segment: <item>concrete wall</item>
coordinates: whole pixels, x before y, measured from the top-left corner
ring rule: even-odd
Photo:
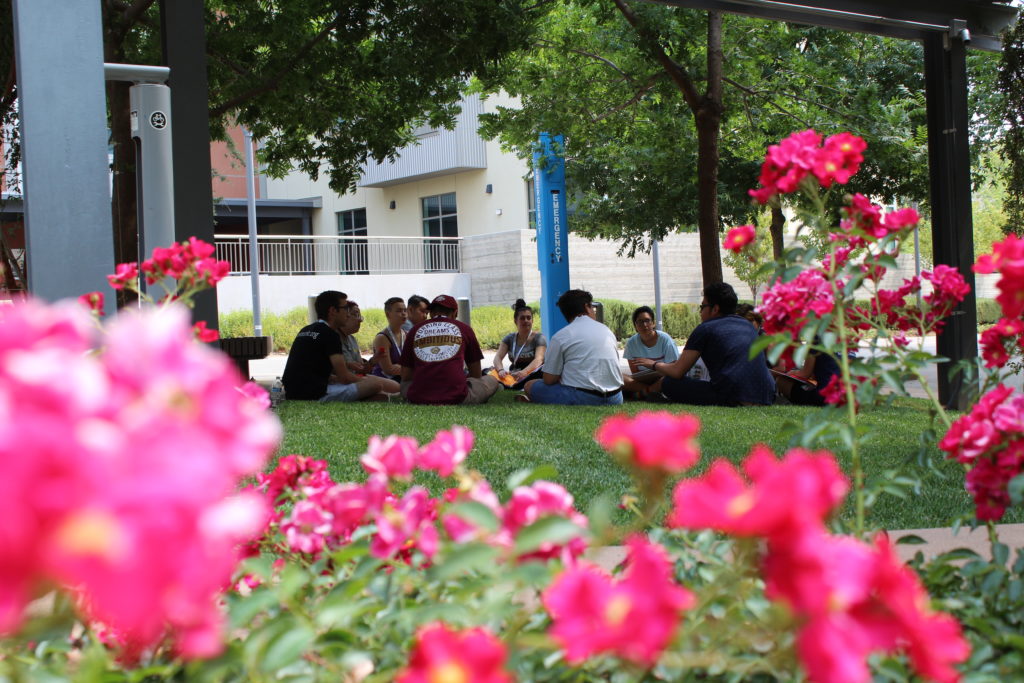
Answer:
[[[370,276],[332,275],[259,276],[261,311],[281,313],[307,305],[307,297],[331,289],[344,292],[364,308],[383,308],[384,301],[394,295],[406,298],[415,293],[431,299],[442,292],[458,298],[471,296],[470,276],[463,273],[432,273],[424,274],[380,275]],[[252,309],[251,279],[246,276],[228,276],[217,285],[218,308],[220,313]]]
[[[509,305],[520,296],[529,301],[540,300],[540,282],[534,233],[527,229],[463,239],[464,271],[472,275],[473,305]],[[570,234],[568,249],[571,287],[589,290],[598,298],[614,298],[639,303],[654,304],[653,255],[638,253],[633,258],[617,255],[619,243],[603,240],[590,240]],[[660,246],[661,289],[663,302],[700,302],[702,283],[698,236],[688,233],[671,235]],[[726,280],[735,286],[741,298],[750,298],[749,291],[727,267]]]

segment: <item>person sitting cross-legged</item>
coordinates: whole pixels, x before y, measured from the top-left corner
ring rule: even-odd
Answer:
[[[514,319],[517,330],[505,336],[500,343],[493,360],[493,367],[501,378],[511,375],[515,382],[510,388],[521,389],[529,379],[541,379],[540,369],[543,365],[547,342],[544,334],[533,331],[534,311],[523,299],[517,299],[513,305]],[[507,355],[510,361],[510,369],[505,372],[503,364]]]
[[[647,398],[650,387],[663,377],[662,373],[644,368],[635,361],[639,358],[645,358],[655,361],[668,363],[676,360],[679,356],[678,348],[674,340],[666,333],[656,328],[654,312],[649,306],[640,306],[633,311],[632,320],[636,333],[626,341],[624,356],[629,362],[631,375],[624,377],[624,390],[639,398]]]
[[[737,297],[731,285],[722,282],[706,286],[700,308],[701,322],[690,335],[679,359],[670,363],[637,358],[636,364],[664,373],[665,377],[651,389],[659,391],[667,398],[676,402],[697,405],[770,405],[774,402],[775,388],[762,351],[753,358],[749,357],[750,348],[758,336],[757,331],[746,319],[736,315]],[[703,360],[709,372],[710,382],[699,381],[685,376],[698,358]]]
[[[401,356],[401,393],[410,403],[434,405],[483,404],[502,386],[494,377],[482,376],[481,362],[484,356],[471,326],[455,319],[457,304],[454,298],[448,295],[438,295],[430,304],[431,319],[415,324],[407,334]]]
[[[401,354],[406,336],[404,325],[407,321],[407,308],[403,299],[399,297],[391,297],[385,301],[384,310],[388,325],[375,336],[373,343],[376,362],[371,371],[373,375],[392,379],[400,382],[401,367],[400,362]]]
[[[616,339],[611,330],[596,320],[593,298],[589,292],[581,290],[568,290],[557,301],[558,307],[569,324],[560,330],[550,339],[544,361],[542,379],[531,380],[525,386],[525,394],[531,402],[547,404],[574,405],[620,405],[623,401],[622,388],[623,382]]]
[[[318,295],[314,304],[319,320],[301,329],[291,347],[282,378],[288,400],[318,400],[322,402],[347,402],[359,400],[387,400],[386,394],[397,390],[396,382],[376,377],[359,377],[347,367],[340,331],[348,322],[349,309],[345,293],[329,290]]]

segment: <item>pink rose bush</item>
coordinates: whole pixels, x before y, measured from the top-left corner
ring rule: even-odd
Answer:
[[[673,496],[674,506],[667,521],[670,526],[691,529],[711,528],[731,535],[761,539],[765,542],[760,560],[768,597],[787,605],[798,624],[797,649],[809,679],[818,683],[854,683],[872,679],[866,659],[873,652],[906,651],[919,674],[934,681],[959,681],[954,665],[967,659],[970,650],[956,621],[947,615],[933,611],[919,579],[897,559],[884,536],[878,536],[872,546],[850,537],[829,535],[824,523],[849,490],[849,484],[830,453],[792,450],[780,461],[766,447],[757,446],[743,463],[743,476],[728,460],[717,460],[703,477],[678,483]]]
[[[670,559],[664,549],[636,535],[627,540],[628,554],[625,571],[619,580],[615,580],[602,569],[586,563],[580,563],[559,575],[543,594],[543,602],[553,621],[550,634],[565,651],[568,662],[581,662],[598,653],[609,652],[627,660],[649,667],[655,663],[672,640],[683,611],[694,604],[693,593],[675,583]]]
[[[370,553],[378,558],[426,567],[436,556],[442,531],[455,543],[478,541],[511,553],[519,532],[547,517],[562,517],[577,526],[580,532],[563,542],[547,542],[518,557],[518,561],[560,558],[569,563],[586,549],[587,518],[575,509],[573,498],[561,485],[543,480],[515,488],[507,504],[502,507],[486,481],[462,466],[475,441],[472,431],[460,426],[438,432],[433,441],[421,447],[415,439],[401,436],[371,437],[368,451],[360,460],[369,477],[365,483],[337,483],[328,475],[326,462],[295,455],[284,456],[272,472],[257,475],[258,486],[273,510],[266,532],[267,542],[275,552],[304,554],[313,560],[349,544],[359,527],[372,527]],[[459,484],[436,499],[423,487],[412,486],[399,496],[391,489],[393,483],[409,481],[415,471],[445,472]],[[495,528],[488,530],[459,515],[456,508],[461,502],[482,505],[494,516]],[[275,545],[272,539],[279,533],[285,541]]]
[[[848,408],[857,410],[863,401],[873,402],[878,393],[875,373],[855,370],[859,363],[849,360],[863,340],[878,348],[882,340],[894,364],[920,349],[910,336],[923,337],[941,332],[947,319],[970,292],[962,273],[942,263],[916,277],[907,278],[895,288],[883,285],[888,270],[893,266],[901,243],[921,220],[916,210],[908,208],[887,212],[861,193],[846,194],[838,227],[826,225],[824,215],[799,227],[811,231],[822,244],[823,253],[799,247],[789,249],[800,265],[777,270],[757,309],[764,318],[764,331],[769,335],[779,357],[786,357],[786,348],[797,348],[806,343],[841,358],[846,371],[821,391],[829,405],[850,405],[847,386],[856,399]],[[778,206],[783,196],[798,191],[812,198],[816,206],[824,206],[826,194],[852,181],[863,159],[866,143],[846,132],[824,139],[812,130],[795,133],[768,150],[760,178],[761,187],[749,193],[759,202]],[[995,355],[1000,341],[993,338],[989,345]],[[824,349],[826,334],[831,340]]]
[[[452,630],[445,623],[437,622],[424,627],[417,635],[407,668],[400,673],[397,679],[398,683],[509,683],[514,680],[505,668],[507,653],[502,642],[484,628],[475,628],[458,631]]]
[[[83,308],[26,301],[0,309],[0,465],[4,473],[0,480],[0,632],[9,633],[20,626],[26,604],[47,585],[61,585],[76,595],[85,615],[121,634],[124,658],[131,660],[169,638],[184,657],[211,656],[222,648],[223,615],[216,602],[218,594],[229,585],[239,556],[238,544],[260,533],[268,511],[259,495],[236,491],[240,479],[258,473],[280,440],[280,424],[255,400],[237,389],[244,383],[226,356],[194,343],[186,310],[173,307],[157,311],[123,312],[103,331],[96,330]]]
[[[158,310],[121,314],[101,331],[102,295],[51,307],[31,301],[0,309],[0,542],[0,633],[25,629],[27,603],[55,585],[70,594],[80,622],[63,670],[77,672],[84,654],[99,672],[105,651],[149,670],[104,669],[111,681],[155,675],[190,680],[198,659],[223,653],[209,673],[231,681],[279,676],[434,683],[688,678],[761,676],[821,683],[858,683],[902,667],[929,681],[957,681],[971,651],[960,623],[939,607],[966,610],[946,572],[922,573],[947,601],[933,602],[917,573],[898,559],[886,535],[868,533],[857,408],[880,380],[872,365],[846,356],[873,331],[890,340],[885,361],[904,359],[914,335],[934,334],[969,292],[961,273],[943,265],[894,287],[883,286],[886,269],[919,216],[910,209],[888,212],[853,192],[835,229],[820,229],[825,252],[778,271],[760,306],[776,357],[801,357],[803,341],[840,359],[842,372],[823,390],[828,403],[844,405],[851,474],[826,450],[790,447],[781,457],[759,444],[737,465],[721,457],[700,471],[699,418],[666,411],[611,415],[596,429],[594,440],[630,473],[642,504],[627,524],[600,512],[588,520],[564,486],[517,472],[504,490],[470,469],[476,437],[469,428],[454,425],[423,445],[408,435],[373,436],[358,461],[366,475],[358,482],[336,482],[326,461],[292,453],[265,467],[281,436],[265,390],[241,381],[229,360],[202,344],[214,331],[191,324],[177,305],[228,274],[210,246],[193,239],[156,252],[141,264],[122,264],[109,280],[116,290],[175,280]],[[939,447],[964,466],[979,520],[997,520],[1013,501],[1012,482],[1024,469],[1024,398],[1000,384],[950,426]],[[775,206],[789,193],[826,191],[849,182],[863,161],[864,141],[848,133],[827,137],[805,130],[769,149],[754,199]],[[1019,348],[1024,297],[1017,296],[1018,241],[1009,237],[975,267],[999,274],[1004,318],[982,342],[986,363],[998,368]],[[32,641],[19,652],[0,650],[0,676],[30,679],[45,644]],[[729,231],[724,247],[750,255],[756,230],[744,225]],[[626,561],[615,569],[597,564],[601,545],[625,545]],[[853,491],[852,522],[836,512]],[[980,630],[967,614],[962,621],[973,639]],[[871,293],[862,305],[851,294],[862,286]]]

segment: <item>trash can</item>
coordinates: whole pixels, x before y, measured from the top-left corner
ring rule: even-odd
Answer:
[[[455,298],[458,305],[457,319],[467,325],[471,325],[471,316],[470,299],[466,297]]]
[[[308,324],[314,323],[318,320],[318,316],[316,312],[315,302],[317,297],[315,296],[308,296],[308,309],[307,316]]]
[[[593,304],[595,311],[596,320],[599,322],[604,323],[604,318],[603,303],[598,301],[594,301]]]

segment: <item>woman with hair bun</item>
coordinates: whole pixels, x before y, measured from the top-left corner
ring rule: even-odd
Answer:
[[[510,373],[517,383],[511,388],[518,389],[528,380],[540,377],[547,344],[546,339],[542,333],[533,331],[534,311],[523,299],[518,299],[512,306],[517,331],[506,335],[501,341],[494,359],[494,368],[502,379]],[[510,362],[509,372],[504,369],[504,360],[507,354]]]

